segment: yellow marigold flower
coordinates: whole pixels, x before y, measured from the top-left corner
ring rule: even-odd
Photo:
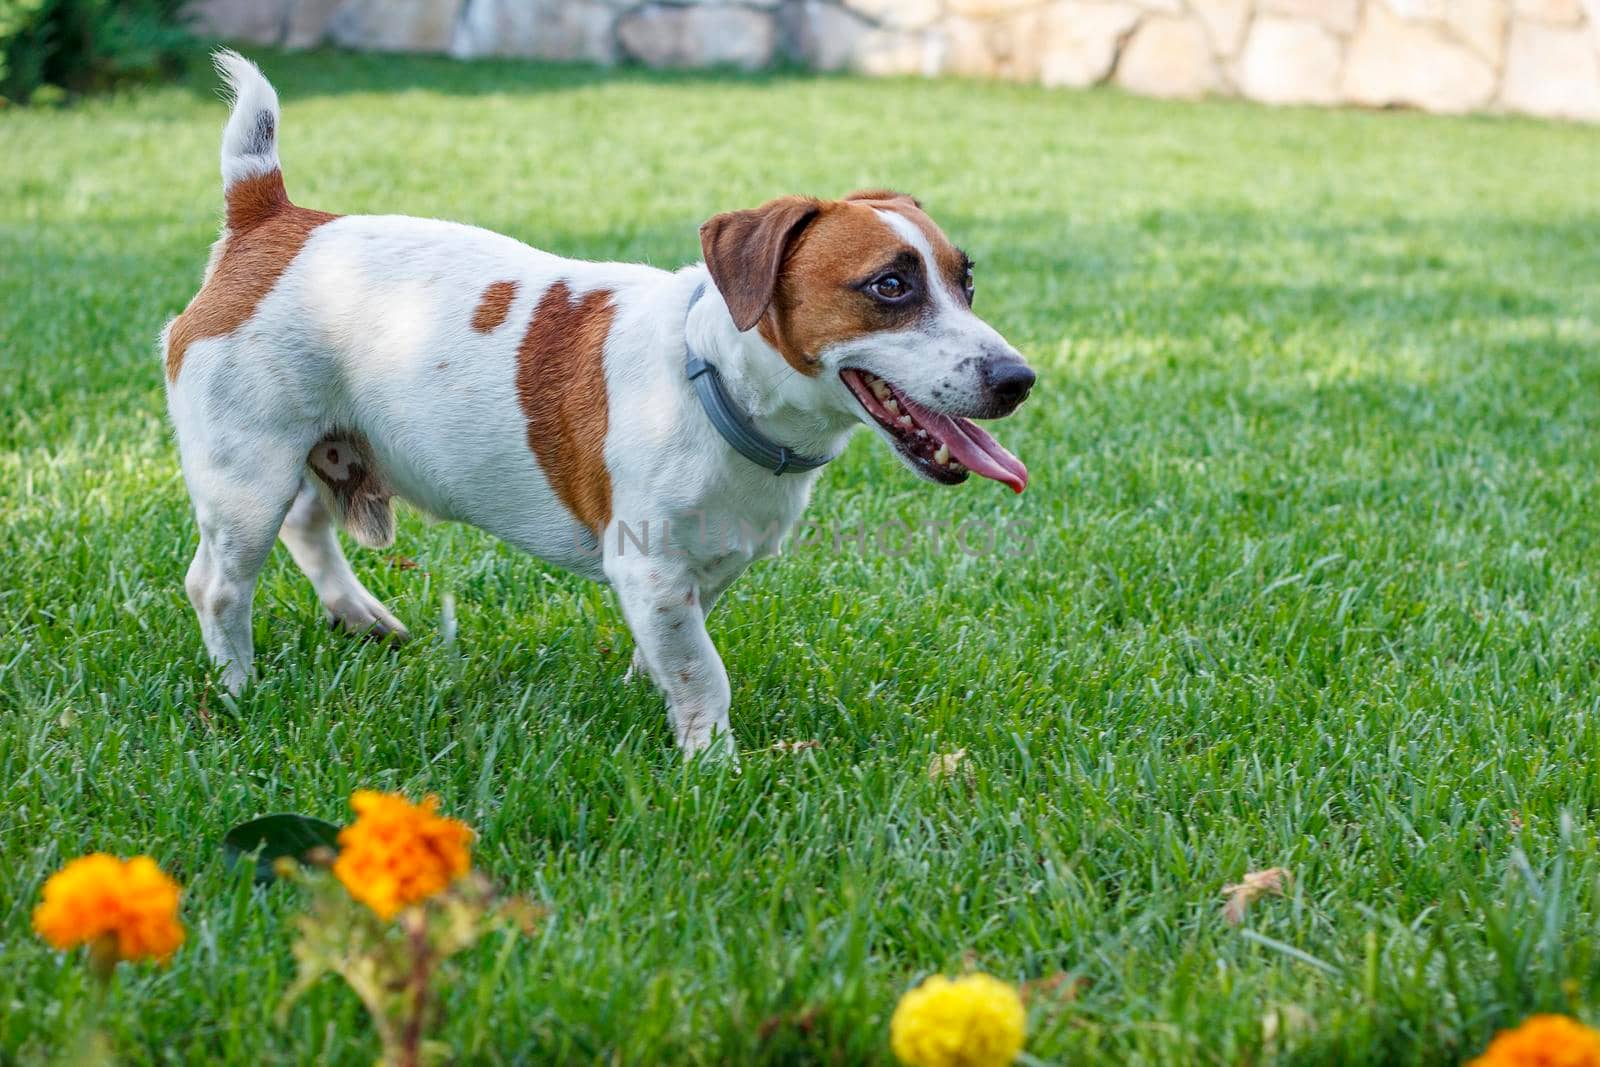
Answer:
[[[139,856],[125,862],[111,855],[97,853],[74,859],[45,882],[41,902],[32,915],[35,931],[53,946],[64,951],[89,943],[108,965],[119,960],[155,959],[164,963],[182,943],[186,934],[177,914],[182,888],[149,857]]]
[[[1467,1067],[1600,1067],[1600,1033],[1567,1016],[1547,1014],[1531,1016],[1519,1027],[1498,1033],[1482,1056],[1472,1061]]]
[[[473,833],[464,823],[434,814],[439,798],[429,795],[419,806],[398,795],[360,789],[351,796],[351,807],[358,815],[356,822],[341,831],[338,838],[340,850],[332,870],[353,897],[386,921],[403,909],[439,893],[470,869],[469,848]]]
[[[1015,988],[989,975],[976,972],[954,980],[936,974],[902,997],[890,1022],[891,1047],[896,1057],[908,1067],[1002,1067],[1014,1061],[1023,1046],[1026,1020],[1022,1002]]]

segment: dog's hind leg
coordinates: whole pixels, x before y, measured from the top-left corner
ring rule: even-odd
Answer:
[[[250,677],[253,660],[251,613],[256,580],[297,490],[304,447],[284,448],[272,442],[257,442],[252,449],[219,447],[211,442],[186,440],[180,424],[180,449],[183,453],[183,468],[200,531],[200,545],[186,577],[186,590],[198,618],[204,644],[212,659],[222,668],[224,685],[236,693]]]
[[[350,632],[400,640],[410,637],[405,627],[358,579],[343,552],[331,517],[319,494],[308,478],[304,478],[279,532],[279,536],[297,564],[310,581],[331,621]]]

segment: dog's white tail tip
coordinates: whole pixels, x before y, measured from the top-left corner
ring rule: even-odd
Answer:
[[[280,108],[275,90],[255,64],[238,53],[228,49],[218,49],[212,56],[214,65],[225,83],[225,91],[232,108],[222,139],[221,162],[224,190],[236,182],[278,170],[280,166],[276,147]]]

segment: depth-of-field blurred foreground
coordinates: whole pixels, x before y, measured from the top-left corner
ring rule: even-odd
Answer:
[[[293,810],[341,822],[355,788],[429,793],[479,832],[474,865],[552,910],[536,937],[480,944],[447,992],[445,1036],[469,1063],[889,1063],[888,1019],[901,992],[936,970],[1058,983],[1031,1000],[1028,1051],[1052,1064],[1453,1063],[1532,1010],[1585,1011],[1600,995],[1596,900],[1600,725],[1600,130],[1523,121],[1193,105],[965,82],[653,75],[410,58],[257,55],[285,102],[280,147],[291,197],[325,211],[423,214],[477,223],[560,254],[676,265],[697,258],[701,220],[781,194],[887,186],[913,193],[977,262],[978,307],[1040,370],[1039,386],[1002,435],[1033,473],[1021,498],[985,481],[946,490],[916,481],[867,433],[823,477],[809,516],[840,535],[749,571],[711,619],[732,680],[741,771],[680,765],[656,692],[621,682],[632,646],[607,594],[471,532],[405,514],[393,552],[354,552],[356,570],[417,637],[398,652],[329,631],[309,586],[279,550],[257,591],[258,683],[236,702],[212,686],[182,582],[197,537],[165,422],[156,333],[195,290],[222,206],[216,154],[226,111],[201,65],[179,85],[0,119],[0,1063],[29,1062],[49,1050],[88,997],[86,970],[32,936],[28,917],[48,873],[85,851],[151,855],[182,881],[189,939],[167,968],[127,968],[104,1017],[127,1063],[368,1064],[376,1053],[354,997],[330,981],[272,1020],[292,973],[293,886],[256,890],[222,864],[221,835],[252,815]],[[971,555],[949,537],[880,546],[852,535],[893,522],[1020,524],[1024,541]],[[1290,889],[1226,923],[1221,888],[1269,866],[1292,871]],[[929,777],[930,761],[960,749],[957,773]],[[441,631],[447,593],[457,606],[454,643]]]

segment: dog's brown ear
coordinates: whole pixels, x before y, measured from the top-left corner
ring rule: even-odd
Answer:
[[[714,216],[699,228],[703,255],[712,280],[723,297],[740,332],[754,328],[771,305],[782,265],[789,247],[821,209],[820,202],[811,197],[789,196],[773,200],[756,209],[728,212]]]

